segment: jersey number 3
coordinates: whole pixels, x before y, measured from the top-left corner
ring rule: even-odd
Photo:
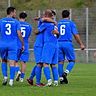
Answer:
[[[11,33],[11,24],[7,24],[4,26],[8,29],[5,31],[6,35],[10,35]]]
[[[65,25],[61,25],[60,28],[60,35],[65,35],[65,28],[66,26]]]

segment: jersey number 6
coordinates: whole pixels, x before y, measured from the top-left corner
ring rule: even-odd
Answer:
[[[65,35],[65,28],[66,26],[65,25],[61,25],[60,28],[60,35]]]

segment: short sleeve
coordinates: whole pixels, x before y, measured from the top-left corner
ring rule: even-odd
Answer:
[[[72,34],[78,34],[78,31],[75,23],[73,21],[71,24]]]
[[[42,23],[38,28],[39,33],[40,32],[43,32],[46,28],[46,24],[44,23]]]

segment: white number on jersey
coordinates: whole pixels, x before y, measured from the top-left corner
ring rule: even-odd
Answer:
[[[21,27],[22,38],[23,37],[25,37],[26,31],[25,30],[26,28],[25,27]]]
[[[11,24],[7,24],[4,26],[8,29],[5,31],[6,35],[10,35],[11,33]]]
[[[60,28],[60,35],[65,35],[65,28],[66,26],[65,25],[61,25]]]

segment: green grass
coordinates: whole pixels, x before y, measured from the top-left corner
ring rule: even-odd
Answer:
[[[74,70],[68,75],[69,83],[68,85],[60,85],[57,87],[51,86],[53,87],[44,87],[40,88],[42,87],[31,86],[27,84],[26,80],[23,82],[25,83],[16,82],[15,80],[14,85],[13,87],[8,86],[10,85],[4,86],[2,86],[2,75],[0,72],[0,96],[96,96],[96,64],[76,64]],[[34,64],[35,63],[28,63],[27,66],[26,74],[25,80],[29,75],[31,71],[31,69]],[[45,84],[46,81],[44,77],[44,74],[42,77],[42,82],[44,82]]]

